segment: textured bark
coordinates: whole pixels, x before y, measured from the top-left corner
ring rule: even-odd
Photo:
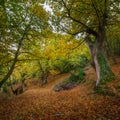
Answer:
[[[105,57],[103,53],[103,44],[105,37],[105,31],[102,29],[101,28],[102,32],[101,30],[98,37],[96,37],[95,42],[91,42],[91,40],[89,36],[86,40],[88,47],[89,47],[92,59],[92,65],[94,68],[96,72],[96,78],[97,76],[96,84],[96,88],[99,88],[97,87],[101,84],[100,83],[108,81],[113,78],[114,75]]]
[[[98,52],[97,55],[94,56],[94,60],[96,73],[97,76],[96,87],[98,87],[100,83],[104,83],[112,79],[114,75],[105,57],[102,52]]]
[[[97,56],[97,52],[95,55],[94,53],[93,59],[95,67],[97,78],[96,82],[96,86],[98,86],[100,83],[101,76],[100,71],[100,67]]]

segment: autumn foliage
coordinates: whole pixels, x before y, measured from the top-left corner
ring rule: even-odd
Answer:
[[[120,120],[120,36],[120,19],[119,12],[120,4],[118,0],[12,0],[1,0],[0,5],[0,79],[0,120]]]
[[[107,119],[114,120],[119,120],[120,118],[120,96],[119,89],[116,89],[116,91],[111,91],[115,93],[114,96],[104,95],[100,95],[94,92],[93,89],[93,85],[95,74],[94,69],[90,69],[86,71],[86,81],[75,88],[70,90],[67,90],[59,92],[54,92],[53,89],[54,85],[69,77],[71,75],[68,73],[64,74],[55,76],[49,78],[50,80],[47,85],[41,88],[35,85],[35,86],[32,85],[28,86],[28,90],[24,93],[20,95],[16,96],[13,96],[5,99],[1,99],[0,102],[0,120],[37,120],[82,120],[109,120]],[[116,86],[120,86],[120,82],[119,79],[115,79],[117,80],[108,83],[108,85],[111,89],[114,88],[115,90]],[[112,69],[116,71],[115,74],[118,75],[120,71],[119,72],[118,66],[120,69],[120,64],[116,64],[118,65],[112,65]]]

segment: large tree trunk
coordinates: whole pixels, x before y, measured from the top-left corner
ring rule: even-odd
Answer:
[[[96,37],[95,42],[91,42],[91,41],[90,37],[87,37],[86,40],[88,46],[90,50],[92,61],[92,65],[96,72],[96,76],[97,78],[95,88],[99,88],[98,87],[100,84],[101,83],[108,81],[113,78],[114,75],[105,57],[103,53],[103,42],[105,41],[103,41],[105,38],[105,34],[103,30],[99,35],[99,36]]]
[[[95,55],[94,53],[92,60],[93,58],[94,66],[96,67],[94,67],[96,71],[97,80],[96,81],[96,87],[98,87],[100,83],[104,83],[112,79],[114,75],[105,57],[102,51],[99,51],[99,47],[97,51],[94,51]]]

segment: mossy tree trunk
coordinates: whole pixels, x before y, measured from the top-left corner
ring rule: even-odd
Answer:
[[[95,68],[94,66],[96,73],[97,76],[96,87],[98,87],[100,83],[104,83],[111,80],[114,76],[114,75],[105,57],[101,51],[99,52],[95,55],[93,56],[94,62]]]
[[[105,82],[107,80],[108,82],[111,78],[111,77],[115,76],[114,75],[105,57],[103,54],[104,53],[99,53],[98,56],[98,60],[100,67],[101,80],[103,80],[100,82]]]
[[[98,36],[96,36],[94,42],[89,35],[88,37],[87,35],[86,40],[86,42],[90,50],[92,61],[92,65],[96,72],[96,78],[97,76],[96,85],[95,87],[98,88],[98,87],[100,84],[100,83],[109,81],[111,79],[115,76],[114,75],[108,63],[108,62],[105,57],[103,51],[103,45],[106,38],[106,34],[104,26],[101,30],[101,27],[98,33]]]

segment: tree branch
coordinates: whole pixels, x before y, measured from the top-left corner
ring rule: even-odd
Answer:
[[[72,10],[68,8],[64,0],[62,0],[62,2],[67,11],[68,15],[69,16],[65,16],[69,18],[75,22],[76,22],[85,27],[86,31],[85,29],[86,32],[95,36],[98,36],[97,32],[92,29],[85,24],[71,16],[70,10]]]
[[[93,0],[91,0],[93,8],[94,8],[95,12],[99,22],[99,27],[101,23],[99,14],[97,9],[95,5]]]

